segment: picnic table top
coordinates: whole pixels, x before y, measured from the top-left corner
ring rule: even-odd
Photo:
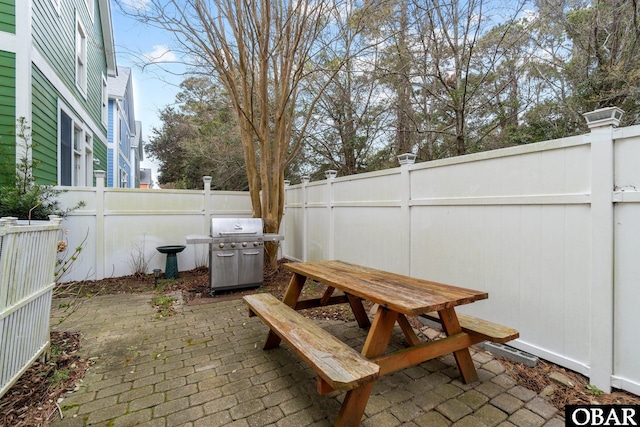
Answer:
[[[284,264],[285,268],[295,273],[314,280],[406,315],[417,315],[433,311],[438,311],[488,298],[487,292],[454,286],[379,270],[336,260],[327,261],[297,262]]]

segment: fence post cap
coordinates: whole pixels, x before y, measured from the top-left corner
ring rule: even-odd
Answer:
[[[414,164],[417,157],[417,155],[412,153],[404,153],[397,156],[398,161],[400,165]]]
[[[624,112],[623,110],[617,107],[606,107],[582,114],[587,122],[589,129],[592,129],[610,126],[617,127]]]
[[[337,175],[337,171],[335,170],[327,170],[324,172],[325,178],[330,180],[335,178]]]

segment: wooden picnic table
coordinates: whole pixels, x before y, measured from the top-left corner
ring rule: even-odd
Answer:
[[[296,310],[343,303],[349,304],[360,327],[370,328],[363,347],[360,352],[365,359],[364,364],[373,362],[379,366],[378,376],[369,374],[363,382],[364,374],[349,387],[343,387],[347,392],[335,425],[357,425],[363,415],[375,378],[452,352],[465,383],[476,381],[478,377],[469,349],[471,345],[487,339],[504,342],[517,337],[518,331],[478,319],[465,317],[462,326],[455,307],[488,298],[487,292],[469,289],[406,276],[340,261],[331,261],[299,262],[283,264],[293,275],[282,301],[287,306]],[[318,367],[324,360],[328,351],[324,346],[320,351],[313,344],[299,342],[299,331],[305,328],[295,322],[296,326],[292,327],[265,318],[258,312],[263,310],[256,306],[254,311],[271,327],[263,349],[277,348],[282,338],[297,349],[298,353],[314,367],[319,374],[318,389],[321,394],[339,387],[340,382],[332,382],[322,367]],[[424,316],[440,322],[447,337],[433,341],[422,342],[411,327],[406,316]],[[328,286],[321,298],[301,300],[302,290],[308,278]],[[403,332],[409,347],[385,354],[396,321]],[[364,300],[377,304],[378,308],[371,323],[362,302]],[[330,341],[319,330],[312,342]],[[353,355],[349,355],[348,367],[354,365]],[[341,290],[343,295],[334,295],[335,289]],[[336,354],[343,352],[332,344]],[[368,367],[363,365],[363,371],[367,371]],[[333,361],[330,369],[336,368]]]

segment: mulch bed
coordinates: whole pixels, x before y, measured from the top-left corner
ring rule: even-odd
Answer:
[[[33,426],[49,426],[59,415],[58,401],[68,391],[75,390],[92,363],[75,355],[81,344],[81,336],[77,333],[65,333],[51,332],[51,358],[45,363],[36,362],[0,400],[0,426],[14,427]],[[200,304],[237,298],[257,291],[253,289],[217,294],[213,297],[209,296],[209,280],[207,268],[201,268],[186,272],[181,272],[179,278],[174,280],[160,280],[155,289],[153,276],[130,276],[93,281],[85,281],[59,285],[54,292],[54,297],[81,298],[104,294],[154,292],[167,293],[181,289],[186,304]],[[566,404],[640,404],[640,397],[623,391],[615,391],[609,394],[599,394],[598,390],[588,387],[588,380],[581,375],[542,360],[534,369],[505,359],[500,359],[503,365],[519,384],[537,393],[553,390],[547,398],[562,412]],[[258,291],[273,293],[278,299],[282,297],[291,276],[288,270],[280,267],[275,271],[265,270],[263,284]],[[347,305],[303,310],[307,317],[318,319],[351,321],[355,318]],[[562,386],[550,380],[549,375],[553,371],[561,373],[570,379],[574,387]],[[306,297],[320,296],[324,290],[323,286],[310,283],[305,286],[304,293]],[[422,325],[415,319],[409,319],[416,328]]]
[[[33,426],[48,426],[58,418],[60,409],[58,405],[58,399],[68,391],[73,391],[83,377],[91,362],[80,358],[75,354],[81,345],[81,337],[79,333],[67,333],[51,332],[51,339],[50,356],[46,362],[36,362],[22,375],[18,381],[0,400],[0,426],[14,427]]]

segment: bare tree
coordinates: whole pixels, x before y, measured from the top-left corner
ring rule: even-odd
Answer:
[[[517,90],[515,75],[496,86],[492,81],[499,65],[510,59],[506,57],[505,52],[512,52],[512,47],[522,42],[519,38],[507,37],[518,22],[518,17],[522,10],[524,3],[519,1],[512,5],[511,13],[505,8],[500,9],[503,25],[494,28],[494,17],[487,8],[491,3],[485,0],[451,1],[429,0],[425,3],[415,1],[416,25],[421,42],[418,46],[426,50],[423,55],[431,59],[431,74],[421,89],[423,96],[430,96],[433,102],[443,105],[445,110],[443,116],[447,120],[442,123],[440,133],[446,138],[454,138],[452,155],[464,155],[474,143],[469,141],[469,125],[472,117],[476,117],[479,112],[486,111],[494,107],[500,95]],[[482,46],[482,41],[493,27],[492,44]],[[513,120],[516,114],[515,110],[508,113]],[[476,136],[476,140],[483,136]]]
[[[347,0],[344,4],[344,11],[335,10],[332,17],[336,30],[332,35],[324,54],[309,64],[318,71],[314,79],[309,79],[305,85],[305,92],[316,93],[320,89],[324,93],[318,100],[306,137],[307,142],[303,152],[309,176],[321,178],[327,169],[335,169],[340,177],[378,169],[382,166],[376,157],[377,153],[386,143],[384,126],[388,125],[390,113],[388,103],[379,83],[374,74],[378,66],[380,53],[377,44],[357,32],[368,23],[365,17],[366,9],[359,6],[357,1]]]
[[[296,105],[299,100],[301,83],[307,77],[305,64],[321,47],[316,44],[321,32],[328,24],[330,2],[306,0],[150,0],[144,9],[137,10],[138,17],[148,24],[158,26],[174,34],[185,55],[193,60],[194,71],[212,72],[223,85],[230,96],[238,119],[254,216],[263,218],[265,232],[278,232],[284,208],[284,173],[286,165],[301,147],[301,142],[312,108],[305,109],[310,113],[302,117],[296,115]],[[269,265],[275,267],[277,259],[274,248],[267,247]],[[309,94],[305,102],[312,106],[322,92],[321,87],[316,94]]]

